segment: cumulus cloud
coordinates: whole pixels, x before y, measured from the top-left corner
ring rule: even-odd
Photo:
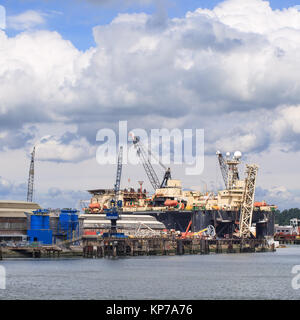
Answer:
[[[261,200],[267,201],[268,204],[273,204],[277,205],[279,210],[282,210],[288,207],[289,208],[295,207],[295,208],[299,207],[300,197],[300,190],[289,190],[286,186],[282,186],[278,185],[280,186],[274,186],[269,188],[269,189],[258,187],[256,189],[256,193],[255,197],[257,201],[263,201]]]
[[[0,194],[2,195],[6,195],[10,193],[11,191],[11,183],[5,179],[1,177],[0,178]]]
[[[222,123],[210,148],[238,148],[242,145],[246,151],[254,150],[261,151],[268,143],[269,136],[259,128],[261,114],[268,110],[275,110],[280,105],[297,105],[300,100],[300,83],[297,70],[300,66],[298,55],[300,44],[300,12],[294,8],[273,11],[267,2],[259,0],[244,0],[242,7],[237,0],[228,0],[216,6],[213,10],[201,9],[187,13],[184,18],[165,19],[162,28],[154,28],[153,16],[145,14],[120,14],[109,24],[93,28],[96,47],[83,52],[76,49],[71,42],[62,38],[57,32],[41,31],[23,32],[12,38],[6,36],[4,32],[0,33],[1,52],[0,57],[0,122],[5,126],[21,129],[26,123],[65,122],[77,124],[79,134],[94,142],[98,124],[109,126],[118,119],[129,120],[135,123],[140,117],[144,117],[143,127],[150,128],[154,125],[167,126],[171,123],[180,126],[201,127],[213,129],[213,124],[218,121],[218,117],[225,117],[234,112],[237,118],[231,117],[231,125]],[[247,122],[249,115],[253,110],[257,115]],[[238,128],[237,121],[243,121],[243,128]],[[273,126],[281,126],[278,121]],[[233,133],[235,138],[229,138]]]
[[[21,30],[25,30],[32,29],[38,26],[44,25],[46,21],[45,18],[45,14],[42,13],[37,11],[32,10],[28,10],[18,15],[16,15],[7,17],[7,27],[13,29],[20,31]]]
[[[162,29],[152,28],[150,21],[153,17],[146,14],[120,14],[108,25],[94,27],[94,36],[97,46],[84,52],[79,51],[68,41],[55,32],[43,31],[22,33],[13,38],[8,38],[2,31],[0,38],[2,50],[0,56],[0,93],[2,100],[0,104],[1,118],[4,122],[13,118],[15,125],[21,126],[24,122],[35,121],[65,121],[89,125],[97,120],[109,123],[117,118],[134,119],[142,116],[180,119],[189,122],[188,118],[193,119],[195,124],[204,115],[210,115],[212,120],[217,111],[219,116],[235,111],[242,113],[250,110],[273,109],[280,104],[295,104],[300,100],[299,79],[297,70],[300,66],[298,55],[300,44],[300,12],[293,8],[286,10],[272,10],[267,2],[259,0],[244,0],[245,6],[241,6],[239,1],[229,0],[211,10],[198,9],[194,12],[188,12],[184,18],[168,19]],[[261,21],[268,21],[265,28],[252,22],[257,18]],[[250,135],[244,134],[251,148]],[[241,25],[242,20],[247,27]]]
[[[5,8],[1,5],[0,6],[0,29],[5,29],[6,27],[6,12]]]
[[[273,10],[267,1],[256,0],[232,0],[227,0],[210,10],[200,8],[180,18],[168,18],[163,10],[152,16],[144,13],[134,14],[120,14],[108,24],[94,27],[93,32],[96,46],[82,52],[57,32],[31,30],[42,22],[36,15],[36,20],[32,19],[32,25],[23,24],[24,31],[11,38],[0,30],[0,145],[2,149],[6,146],[18,148],[38,138],[40,160],[49,161],[79,162],[96,154],[90,144],[95,143],[96,131],[104,127],[115,127],[118,120],[129,120],[129,128],[204,128],[207,152],[211,153],[218,149],[227,151],[260,152],[267,150],[272,144],[285,144],[285,151],[300,150],[299,137],[300,80],[299,76],[300,62],[299,56],[300,44],[300,12],[294,7],[281,10]],[[24,131],[25,126],[32,125],[38,126],[46,123],[75,125],[77,133],[62,135],[51,134],[41,139],[33,132]]]
[[[0,150],[14,149],[18,149],[26,147],[30,145],[30,141],[35,138],[35,129],[34,127],[30,127],[26,129],[23,129],[11,130],[8,128],[3,128],[0,132]]]
[[[189,12],[187,16],[191,17],[205,14],[211,18],[216,19],[233,28],[245,32],[251,32],[259,34],[269,34],[276,33],[281,30],[290,29],[300,29],[299,10],[296,6],[281,10],[273,10],[270,6],[270,2],[262,0],[243,0],[242,4],[240,0],[226,0],[217,5],[213,10],[202,9],[200,8],[193,12]]]
[[[37,160],[45,161],[66,162],[75,162],[82,161],[91,157],[95,155],[95,148],[89,144],[85,138],[81,138],[77,135],[69,132],[67,132],[62,136],[60,137],[48,135],[41,138],[39,141],[35,143],[36,149],[36,156]]]
[[[81,208],[79,204],[80,200],[87,200],[91,198],[88,192],[76,190],[64,190],[57,188],[49,188],[48,192],[37,192],[35,199],[42,207],[47,208],[49,207],[49,201],[52,208],[72,208],[80,210]],[[51,203],[49,200],[50,197]]]
[[[283,106],[277,110],[277,114],[272,124],[272,129],[274,133],[274,138],[278,141],[284,142],[288,148],[286,149],[290,149],[292,148],[296,150],[300,150],[300,144],[299,140],[300,136],[300,105],[293,106]]]
[[[25,201],[25,200],[27,193],[27,185],[24,183],[16,183],[0,176],[0,195],[1,199],[12,199],[21,200]]]
[[[75,208],[80,209],[79,202],[81,200],[86,200],[90,198],[88,192],[76,190],[62,190],[56,187],[50,187],[47,191],[42,191],[35,187],[34,190],[34,197],[33,201],[38,203],[41,207],[48,208],[50,207],[55,208]],[[27,191],[27,183],[16,183],[3,178],[0,175],[0,195],[1,199],[26,201]]]
[[[222,148],[226,150],[241,149],[242,151],[257,152],[265,151],[273,144],[284,145],[284,150],[287,152],[300,150],[300,105],[280,105],[272,111],[261,111],[258,118],[254,121],[253,117],[257,116],[256,113],[247,113],[247,117],[248,123],[246,123],[237,116],[236,120],[238,124],[232,129],[224,133],[224,136],[217,140],[215,144],[218,148]]]

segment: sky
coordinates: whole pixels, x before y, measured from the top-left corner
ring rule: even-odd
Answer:
[[[300,1],[288,0],[281,1],[243,0],[210,1],[148,0],[8,0],[0,2],[6,11],[6,27],[0,31],[0,173],[0,199],[26,200],[30,155],[33,145],[37,145],[34,192],[34,200],[44,207],[77,207],[79,200],[90,199],[86,190],[113,186],[116,172],[116,165],[100,165],[96,160],[96,151],[99,144],[96,140],[97,130],[104,128],[118,129],[118,121],[128,121],[128,129],[143,128],[149,131],[156,128],[205,129],[205,148],[204,171],[199,175],[186,175],[185,165],[172,165],[173,177],[181,180],[186,189],[215,190],[222,187],[222,179],[215,155],[216,149],[223,152],[239,150],[243,153],[243,163],[255,163],[259,165],[256,199],[277,205],[281,209],[299,207],[300,197],[299,179],[300,125]],[[125,165],[123,169],[121,186],[138,188],[138,180],[144,180],[144,187],[151,189],[142,165]]]

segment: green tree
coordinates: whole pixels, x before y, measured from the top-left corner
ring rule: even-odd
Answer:
[[[300,219],[300,209],[298,208],[290,208],[292,209],[287,209],[282,211],[276,210],[275,215],[275,223],[281,225],[281,226],[286,225],[290,225],[290,219],[295,218],[296,218]]]

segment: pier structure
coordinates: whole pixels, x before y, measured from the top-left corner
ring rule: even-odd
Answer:
[[[56,246],[48,245],[50,246],[23,246],[9,247],[5,247],[2,253],[2,255],[6,258],[11,256],[14,257],[14,256],[21,257],[43,258],[50,257],[60,257],[60,255],[62,251],[62,249]]]
[[[262,252],[275,251],[274,244],[270,245],[266,239],[204,239],[198,238],[194,239],[190,238],[184,239],[173,237],[157,237],[123,238],[104,238],[90,235],[88,236],[83,236],[83,256],[86,258],[98,258],[109,257],[155,255],[180,255],[189,254],[232,253],[255,252]]]

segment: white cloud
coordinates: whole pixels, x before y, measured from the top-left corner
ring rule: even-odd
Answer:
[[[43,13],[36,11],[32,10],[29,10],[17,15],[7,17],[7,27],[12,29],[19,30],[26,30],[35,28],[37,26],[44,25],[46,21],[45,19],[45,15]]]
[[[3,178],[0,175],[0,194],[3,195],[9,194],[11,191],[11,187],[12,187],[11,183],[7,180]]]
[[[190,12],[186,15],[189,17],[195,17],[204,14],[242,32],[251,32],[265,35],[266,34],[270,34],[277,31],[288,28],[300,30],[299,12],[296,7],[280,10],[272,10],[269,1],[255,0],[226,0],[218,5],[212,10],[198,9],[194,12]]]
[[[294,9],[279,11],[274,11],[264,2],[258,0],[244,1],[249,7],[238,6],[236,1],[230,0],[211,11],[198,10],[181,19],[169,19],[164,27],[157,29],[147,22],[152,18],[145,14],[122,14],[115,18],[111,24],[94,27],[94,35],[97,46],[84,52],[77,50],[69,41],[62,39],[58,33],[45,31],[23,33],[13,38],[7,38],[3,32],[0,37],[0,42],[3,49],[0,59],[1,87],[0,94],[3,99],[0,106],[4,118],[26,109],[30,115],[34,110],[36,121],[56,120],[86,123],[95,118],[110,122],[114,113],[129,119],[143,115],[159,116],[176,118],[189,117],[195,120],[205,114],[214,114],[223,115],[231,111],[243,112],[253,109],[267,108],[272,109],[283,103],[293,104],[300,99],[300,84],[297,70],[300,66],[298,55],[300,44],[300,30],[296,22],[292,24],[294,14],[300,22],[300,13]],[[250,23],[256,16],[269,18],[272,28],[260,28]],[[239,26],[240,16],[247,17],[248,31]]]
[[[284,106],[278,109],[277,113],[277,117],[274,121],[272,126],[275,134],[278,139],[282,138],[285,134],[292,133],[296,135],[300,135],[300,105],[295,105],[297,106]]]
[[[256,197],[258,199],[267,201],[268,204],[274,204],[278,206],[279,210],[282,210],[286,208],[295,208],[299,207],[300,198],[300,194],[299,190],[296,190],[292,191],[288,189],[284,186],[274,186],[268,189],[257,188]]]
[[[248,152],[265,152],[274,144],[285,146],[282,148],[287,152],[300,150],[300,145],[299,141],[300,135],[300,105],[281,105],[273,110],[266,110],[250,112],[243,116],[235,114],[235,125],[232,129],[224,131],[222,136],[213,143],[208,144],[207,151],[212,152],[216,149],[231,151],[237,149]],[[232,119],[229,118],[228,123],[232,123]]]
[[[240,135],[241,136],[236,135],[232,137],[228,136],[229,137],[224,137],[217,141],[216,144],[216,149],[229,150],[233,151],[236,150],[253,150],[256,146],[256,137],[254,133],[248,133],[250,134]]]
[[[81,138],[69,133],[70,135],[66,134],[62,137],[53,136],[49,135],[42,137],[39,141],[35,143],[36,149],[36,156],[37,160],[45,161],[66,162],[75,162],[82,161],[91,157],[95,155],[95,148],[89,144],[85,138]]]
[[[33,201],[38,203],[44,208],[52,207],[53,208],[76,208],[80,209],[79,205],[79,201],[89,199],[89,194],[85,191],[81,191],[73,189],[75,188],[62,190],[62,189],[55,187],[51,187],[46,190],[41,190],[34,185]],[[14,200],[18,200],[25,201],[27,193],[27,183],[15,183],[11,181],[4,179],[0,176],[0,195],[1,199]],[[49,202],[50,198],[53,202]],[[48,204],[51,203],[51,205]]]
[[[290,21],[295,14],[300,22],[300,12],[293,10],[273,11],[266,3],[259,0],[244,1],[249,7],[238,6],[236,1],[230,0],[211,11],[198,10],[181,19],[169,19],[165,27],[157,30],[147,23],[151,17],[145,14],[122,14],[115,18],[111,24],[94,28],[94,35],[97,46],[85,52],[80,52],[68,41],[55,32],[41,31],[20,34],[14,38],[8,38],[2,33],[0,41],[3,50],[0,56],[1,89],[0,94],[3,98],[0,108],[4,117],[21,110],[35,111],[37,121],[46,120],[90,121],[91,116],[109,120],[114,112],[128,118],[143,115],[175,117],[191,116],[200,118],[202,114],[214,113],[217,109],[219,115],[234,111],[245,111],[253,109],[273,108],[282,103],[291,104],[300,99],[300,84],[297,70],[300,66],[298,55],[300,44],[300,29]],[[255,29],[250,22],[257,16],[268,17],[273,27]],[[240,15],[248,19],[249,31],[239,27]],[[282,32],[282,36],[274,37],[274,32]]]
[[[79,162],[95,155],[90,144],[94,143],[97,130],[103,127],[114,127],[119,119],[129,120],[129,127],[158,128],[164,127],[205,128],[207,151],[211,153],[218,149],[232,151],[238,149],[250,153],[266,151],[274,145],[284,144],[289,152],[300,149],[299,130],[300,80],[299,76],[300,64],[299,54],[300,46],[300,12],[294,8],[273,11],[267,1],[258,0],[227,0],[212,10],[199,9],[181,18],[166,19],[163,15],[156,19],[146,14],[120,14],[109,24],[95,27],[93,31],[96,47],[81,52],[56,32],[30,30],[45,23],[45,16],[38,12],[28,14],[15,20],[16,28],[31,29],[10,38],[0,30],[0,137],[1,145],[20,147],[17,143],[25,125],[66,124],[74,126],[78,136],[66,141],[61,134],[52,134],[39,142],[40,158],[48,161]],[[22,144],[33,140],[32,135],[27,135]],[[19,132],[13,140],[12,131]]]
[[[1,4],[0,6],[0,29],[5,29],[6,27],[6,13],[5,6],[4,8]]]

